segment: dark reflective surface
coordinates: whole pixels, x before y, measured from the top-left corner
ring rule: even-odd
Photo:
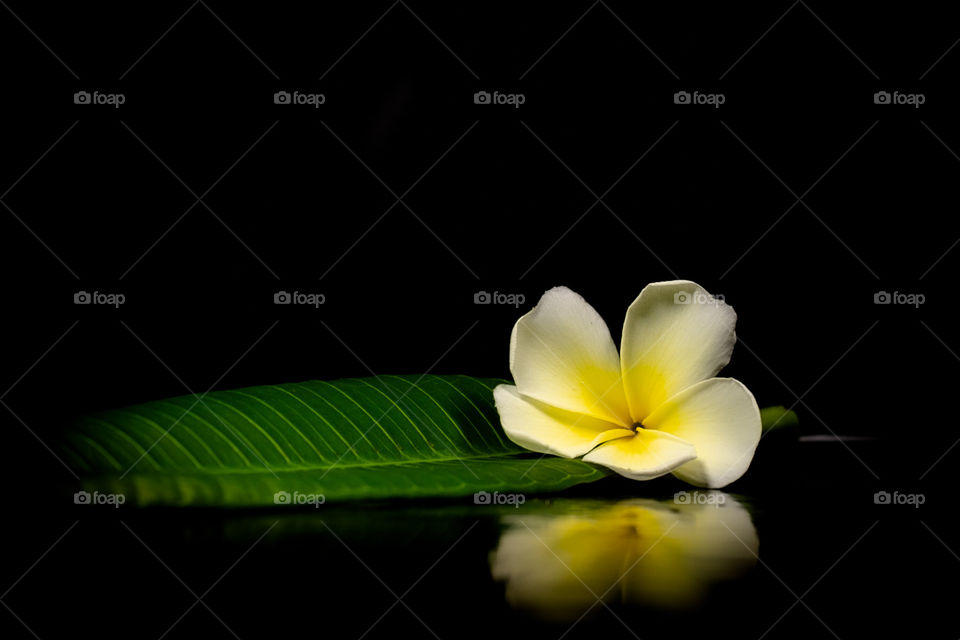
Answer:
[[[607,480],[553,497],[530,497],[520,506],[474,505],[472,500],[325,505],[315,509],[248,512],[171,511],[77,508],[70,512],[8,521],[8,557],[2,569],[9,590],[2,600],[41,638],[79,637],[126,638],[247,638],[296,636],[348,638],[672,638],[705,635],[739,638],[854,638],[953,630],[955,591],[950,586],[960,571],[957,536],[948,493],[927,492],[923,506],[875,504],[872,487],[786,488],[785,483],[756,484],[750,494],[691,494],[687,504],[674,503],[674,493],[688,488],[669,479],[642,484]],[[11,612],[4,621],[4,638],[33,637]],[[636,497],[639,488],[654,497]]]

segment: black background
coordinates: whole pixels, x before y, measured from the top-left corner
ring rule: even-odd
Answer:
[[[4,113],[0,162],[0,261],[4,293],[3,419],[6,477],[25,488],[9,496],[19,533],[10,584],[72,521],[43,489],[72,477],[47,449],[60,425],[77,413],[214,388],[387,373],[460,373],[506,377],[510,326],[549,286],[569,285],[598,309],[618,339],[624,310],[648,281],[692,279],[736,307],[740,343],[725,373],[745,381],[763,405],[794,406],[805,434],[864,436],[878,440],[818,444],[763,458],[733,490],[799,496],[810,536],[824,536],[848,508],[869,510],[875,489],[923,490],[946,511],[956,459],[955,382],[960,363],[954,287],[960,136],[956,123],[960,28],[946,6],[804,3],[649,6],[645,3],[389,3],[236,5],[211,1],[151,5],[6,3],[0,10]],[[892,576],[876,595],[906,591],[916,566],[956,572],[955,538],[934,505],[897,523],[847,570],[857,586],[881,566]],[[4,599],[44,638],[58,634],[29,594],[44,578]],[[853,518],[802,584],[812,582],[875,518]],[[787,559],[801,539],[787,513],[767,520]],[[78,290],[124,293],[121,309],[72,304]],[[273,305],[277,290],[323,293],[321,308]],[[721,107],[674,104],[675,91],[720,92],[727,99]],[[122,92],[122,107],[73,104],[76,91]],[[275,91],[324,93],[321,107],[273,104]],[[524,306],[475,305],[477,291],[523,294]],[[476,91],[524,94],[523,106],[473,104]],[[924,94],[923,106],[873,104],[876,91]],[[879,291],[924,294],[923,306],[876,305]],[[830,626],[865,618],[839,610]],[[204,557],[203,547],[183,545],[182,555]],[[938,600],[912,592],[921,608]],[[60,581],[53,561],[44,580]],[[78,585],[61,582],[65,600]],[[160,524],[142,524],[162,539]]]

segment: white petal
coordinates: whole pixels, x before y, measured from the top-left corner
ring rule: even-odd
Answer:
[[[759,409],[752,393],[740,382],[731,378],[713,378],[693,385],[672,397],[645,420],[646,429],[669,433],[690,442],[696,447],[697,458],[672,471],[675,476],[694,485],[715,488],[722,487],[741,477],[750,464],[761,435],[761,422]]]
[[[638,480],[648,480],[665,474],[696,458],[697,453],[694,445],[670,434],[646,429],[640,429],[633,437],[616,439],[599,446],[583,456],[583,460],[605,466],[626,477]]]
[[[700,286],[692,282],[679,280],[649,284],[628,309],[623,329],[621,349],[624,387],[633,420],[641,422],[663,402],[680,391],[702,380],[712,377],[729,362],[735,341],[736,314],[730,306],[713,298]]]
[[[545,292],[536,307],[517,321],[511,337],[510,368],[519,392],[524,395],[565,410],[588,415],[627,427],[632,425],[620,379],[619,355],[604,321],[582,297],[565,287],[557,287]]]
[[[499,385],[494,390],[494,399],[504,430],[511,441],[529,450],[571,458],[581,456],[599,444],[614,438],[632,435],[631,431],[584,414],[577,414],[556,408],[519,394],[516,387],[511,385]]]

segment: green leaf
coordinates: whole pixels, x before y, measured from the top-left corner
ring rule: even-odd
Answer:
[[[464,496],[480,491],[539,492],[559,490],[609,475],[608,471],[585,462],[548,456],[541,459],[509,441],[501,429],[491,390],[503,380],[428,375],[424,376],[387,376],[262,386],[161,400],[84,417],[66,433],[62,447],[67,463],[83,475],[84,490],[123,494],[127,505],[274,506],[277,492],[289,493],[287,504],[303,500],[332,501],[397,497]]]
[[[779,405],[764,408],[760,410],[761,416],[762,434],[774,429],[778,430],[798,426],[799,422],[799,418],[795,412]]]

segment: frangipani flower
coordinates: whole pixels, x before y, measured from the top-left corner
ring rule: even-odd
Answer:
[[[758,535],[747,510],[727,494],[691,492],[686,502],[639,499],[610,504],[587,501],[557,502],[548,509],[523,516],[508,516],[503,520],[507,527],[490,559],[493,578],[506,582],[506,600],[514,607],[555,622],[573,621],[600,607],[599,602],[631,604],[674,610],[696,606],[717,583],[738,578],[756,564],[759,545]]]
[[[736,315],[732,308],[689,280],[649,283],[629,307],[625,318],[619,355],[604,320],[582,297],[563,286],[545,292],[535,308],[517,320],[510,338],[510,367],[516,385],[499,385],[493,393],[506,435],[514,442],[530,450],[601,464],[631,479],[647,480],[669,473],[696,486],[723,487],[741,476],[750,464],[761,433],[760,411],[751,392],[736,379],[714,377],[729,361],[735,342]]]

